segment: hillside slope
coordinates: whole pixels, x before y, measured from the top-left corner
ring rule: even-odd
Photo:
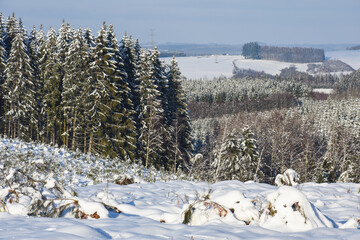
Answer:
[[[4,223],[0,230],[0,238],[69,239],[208,239],[242,239],[257,238],[292,239],[307,239],[315,237],[319,239],[357,239],[360,230],[357,222],[360,217],[360,184],[323,184],[307,183],[292,187],[276,187],[271,185],[251,182],[227,181],[212,184],[204,182],[176,181],[157,181],[151,184],[135,176],[145,170],[140,167],[136,169],[135,165],[124,165],[123,169],[129,177],[135,178],[137,182],[126,186],[108,183],[112,179],[111,175],[99,175],[98,184],[87,180],[87,175],[75,173],[79,171],[83,173],[92,168],[98,168],[105,173],[115,162],[90,156],[86,159],[65,150],[42,145],[37,145],[1,138],[0,143],[0,157],[2,172],[0,180],[11,182],[16,171],[23,166],[28,166],[45,163],[58,163],[58,169],[50,169],[43,178],[46,183],[42,190],[47,198],[54,187],[54,180],[48,181],[50,177],[72,186],[78,195],[66,197],[75,199],[74,209],[80,209],[85,213],[80,218],[97,218],[95,219],[74,219],[70,209],[64,213],[64,217],[56,218],[28,217],[26,213],[35,195],[23,195],[24,191],[31,192],[29,187],[24,188],[20,185],[10,192],[8,183],[0,187],[1,209],[0,218]],[[9,168],[10,162],[20,158],[16,168]],[[35,173],[31,176],[35,180],[43,177]],[[121,211],[113,212],[114,207]],[[68,174],[74,168],[74,174]],[[153,172],[157,177],[161,173]],[[108,165],[99,163],[107,161]],[[4,196],[12,197],[11,201]],[[17,198],[13,193],[17,191]],[[56,201],[70,201],[64,199]],[[190,208],[191,215],[187,215]],[[176,179],[175,175],[170,179]]]

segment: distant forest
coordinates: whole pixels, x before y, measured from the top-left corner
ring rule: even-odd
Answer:
[[[321,62],[325,60],[324,49],[294,47],[294,48],[283,47],[267,46],[261,46],[256,42],[250,42],[243,45],[242,55],[246,58],[255,59],[275,60],[285,62],[300,63]]]

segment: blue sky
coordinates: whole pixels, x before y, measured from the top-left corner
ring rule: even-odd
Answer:
[[[154,39],[156,43],[174,42],[179,43],[206,43],[229,44],[240,44],[251,41],[256,41],[271,44],[323,44],[346,43],[360,43],[360,0],[355,0],[0,0],[0,10],[5,17],[15,12],[17,17],[21,17],[26,27],[30,29],[34,23],[37,27],[42,23],[46,32],[51,25],[58,29],[64,19],[74,27],[91,28],[95,35],[103,21],[113,24],[119,38],[126,32],[144,43],[151,42],[151,29],[154,29]]]

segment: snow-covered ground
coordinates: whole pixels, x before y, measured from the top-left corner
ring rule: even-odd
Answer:
[[[82,197],[111,202],[124,212],[101,219],[82,220],[69,218],[46,218],[17,216],[2,212],[0,216],[1,222],[6,223],[0,226],[0,239],[131,239],[192,239],[251,239],[359,239],[360,230],[355,223],[360,217],[360,196],[359,192],[360,184],[322,184],[308,183],[299,185],[296,191],[300,190],[312,204],[310,208],[317,208],[337,225],[336,227],[316,227],[307,231],[304,222],[296,222],[299,218],[295,215],[288,219],[289,223],[285,224],[280,218],[269,221],[261,227],[257,222],[247,225],[233,217],[221,217],[211,219],[207,222],[200,219],[200,225],[191,226],[182,223],[182,217],[181,212],[200,195],[206,194],[211,190],[210,199],[219,202],[235,203],[244,199],[255,200],[257,204],[266,204],[265,196],[272,196],[277,193],[278,188],[267,184],[251,183],[243,183],[236,181],[227,181],[214,184],[179,181],[163,182],[135,184],[124,186],[113,184],[108,185],[102,184],[77,189]],[[286,189],[285,199],[293,197],[292,192]],[[342,229],[343,224],[353,217],[357,218],[348,222],[348,229]],[[299,213],[290,208],[290,214]],[[208,213],[203,213],[204,219]]]
[[[342,61],[346,63],[356,70],[360,68],[360,50],[344,50],[340,51],[334,51],[326,52],[325,54],[327,58],[333,59],[337,59]]]
[[[327,88],[317,88],[313,89],[313,92],[328,94],[332,94],[334,91],[333,89]]]
[[[65,217],[55,218],[31,217],[25,215],[30,199],[19,194],[10,202],[8,198],[3,199],[8,192],[6,185],[0,187],[0,239],[198,239],[346,239],[359,239],[360,231],[358,223],[360,216],[360,184],[350,183],[324,184],[306,183],[292,187],[284,186],[280,187],[254,182],[225,181],[212,184],[204,182],[178,181],[157,181],[153,183],[145,182],[137,173],[144,170],[133,171],[128,164],[124,170],[126,175],[130,174],[139,182],[128,185],[119,185],[108,182],[110,178],[102,183],[93,185],[94,181],[87,180],[87,176],[79,173],[79,169],[72,173],[70,169],[76,166],[90,170],[89,164],[97,163],[96,168],[103,168],[107,165],[98,164],[103,159],[88,160],[88,162],[80,155],[43,145],[38,146],[0,138],[0,166],[2,170],[0,176],[10,181],[14,175],[13,171],[6,172],[8,168],[3,164],[13,156],[20,156],[25,165],[58,160],[59,166],[72,165],[67,170],[66,177],[61,181],[72,186],[78,195],[72,196],[87,214],[98,213],[100,219],[74,219],[68,212]],[[55,181],[51,176],[49,181],[45,175],[45,191],[47,195],[55,185]],[[105,208],[101,203],[115,207],[122,212],[118,213]],[[154,176],[161,173],[153,172]]]
[[[295,65],[299,71],[307,72],[307,64],[279,62],[279,61],[244,59],[244,56],[234,55],[221,55],[217,56],[213,55],[213,56],[183,57],[179,57],[177,58],[181,72],[188,79],[207,79],[211,80],[214,78],[223,76],[227,77],[231,77],[234,68],[233,61],[237,67],[244,69],[250,69],[258,71],[263,71],[266,73],[274,75],[280,74],[281,69]],[[327,58],[340,60],[348,64],[355,69],[360,69],[360,51],[349,51],[345,50],[343,51],[334,51],[325,53]],[[169,63],[171,58],[164,58],[165,62]]]
[[[266,60],[258,60],[246,59],[242,56],[238,55],[221,55],[217,56],[213,55],[211,56],[185,57],[180,57],[176,58],[178,62],[180,70],[184,76],[188,79],[207,79],[211,80],[214,78],[222,76],[228,77],[232,76],[234,67],[233,63],[235,63],[237,67],[244,69],[250,69],[258,71],[263,71],[266,73],[272,74],[274,75],[279,74],[281,69],[294,65],[301,71],[307,71],[307,64],[294,64],[290,63]],[[165,62],[169,62],[171,58],[164,58]]]

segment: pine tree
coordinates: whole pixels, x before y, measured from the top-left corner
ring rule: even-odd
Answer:
[[[73,36],[73,32],[68,22],[66,25],[64,20],[59,30],[59,31],[56,43],[57,50],[56,53],[56,72],[55,76],[57,79],[60,94],[59,95],[59,102],[61,103],[62,99],[61,98],[61,94],[63,91],[63,84],[65,73],[65,64],[66,54],[68,53],[69,49]],[[58,109],[58,116],[56,129],[58,127],[61,138],[61,144],[65,144],[68,139],[67,123],[65,119],[63,119],[64,114],[63,114],[61,106]]]
[[[161,126],[158,130],[158,134],[161,136],[163,144],[162,148],[163,152],[157,160],[157,166],[167,167],[169,159],[171,158],[170,153],[170,149],[168,149],[170,145],[171,141],[171,127],[169,118],[168,93],[169,95],[168,88],[168,81],[165,72],[165,68],[159,58],[160,53],[155,46],[155,50],[150,50],[149,54],[149,58],[152,70],[150,78],[152,79],[159,93],[158,99],[160,102],[160,106],[162,110],[162,115],[160,125]]]
[[[139,137],[140,149],[140,158],[147,169],[152,165],[159,167],[159,160],[164,152],[163,145],[162,136],[158,133],[161,129],[163,121],[163,110],[161,107],[161,102],[159,98],[160,94],[155,83],[154,79],[152,79],[153,73],[153,66],[149,54],[143,50],[140,57],[140,78],[139,76],[140,84],[139,88],[140,98],[140,103],[139,107],[140,111],[139,119],[141,124],[139,131],[140,135]]]
[[[87,127],[89,134],[88,153],[95,152],[103,154],[106,154],[107,146],[109,138],[105,124],[109,115],[111,114],[111,108],[108,106],[111,101],[111,93],[116,92],[116,87],[111,84],[110,77],[116,70],[115,62],[113,59],[113,54],[107,46],[107,27],[104,22],[96,38],[96,45],[92,50],[92,61],[90,64],[91,75],[88,90],[90,94],[87,103],[85,113],[87,121],[88,119]]]
[[[56,43],[57,39],[56,32],[54,28],[50,28],[47,34],[46,42],[40,46],[39,52],[40,54],[39,63],[40,75],[44,82],[43,102],[45,125],[45,132],[44,137],[47,143],[58,144],[59,135],[59,131],[58,127],[59,123],[59,118],[61,99],[61,95],[62,87],[58,77],[56,77],[57,71],[57,50]]]
[[[243,154],[241,161],[241,177],[243,181],[250,180],[257,180],[258,176],[262,175],[260,163],[260,158],[259,154],[257,150],[256,139],[254,139],[254,134],[253,134],[248,126],[246,126],[242,129],[242,133],[243,139],[241,143],[241,147]]]
[[[44,101],[44,80],[41,67],[42,65],[41,60],[43,59],[43,55],[41,54],[45,54],[46,43],[45,32],[44,34],[42,25],[40,25],[40,29],[37,31],[36,36],[36,42],[37,64],[37,72],[38,70],[37,76],[35,79],[37,91],[36,90],[37,107],[37,125],[38,133],[37,140],[40,141],[45,142],[45,132],[46,122],[43,99]]]
[[[127,158],[134,159],[135,140],[135,123],[131,116],[134,114],[134,108],[130,98],[130,89],[126,80],[126,75],[122,58],[119,49],[119,44],[114,33],[113,26],[110,24],[107,32],[107,47],[112,56],[111,60],[112,60],[115,66],[114,70],[109,76],[110,85],[114,87],[109,89],[110,91],[110,100],[107,104],[111,111],[111,112],[107,117],[106,126],[105,124],[108,140],[108,152],[114,156],[120,156],[122,159]]]
[[[30,116],[33,111],[34,101],[34,85],[32,77],[32,70],[30,64],[30,59],[27,53],[25,42],[24,29],[18,29],[16,34],[11,43],[11,49],[5,70],[6,78],[4,85],[4,96],[6,104],[7,135],[14,138],[19,137],[25,139],[29,139],[29,132]]]
[[[64,69],[65,73],[63,81],[62,102],[62,107],[64,115],[64,121],[65,123],[64,127],[65,143],[64,141],[65,146],[74,150],[78,147],[79,135],[80,131],[83,126],[81,124],[83,121],[82,117],[83,115],[84,104],[86,100],[86,96],[88,93],[84,92],[85,88],[86,79],[89,78],[89,48],[83,35],[82,29],[80,28],[74,33],[74,38],[70,44],[68,53],[66,52]]]
[[[241,167],[241,161],[243,154],[241,147],[241,142],[237,136],[233,132],[226,137],[226,138],[219,148],[214,150],[214,155],[215,159],[211,166],[215,169],[215,180],[226,180],[241,179],[240,171]]]
[[[136,147],[134,152],[135,154],[135,158],[139,158],[140,154],[138,150],[140,149],[140,144],[138,140],[140,136],[141,121],[138,117],[140,114],[140,96],[139,92],[140,87],[139,74],[140,74],[139,69],[140,54],[141,48],[138,41],[134,44],[131,38],[125,34],[122,39],[120,43],[120,52],[123,64],[123,68],[126,74],[126,81],[128,86],[130,90],[128,94],[128,98],[130,99],[132,104],[131,115],[132,120],[135,124],[134,136],[136,140],[135,145]]]
[[[0,124],[0,133],[4,133],[4,116],[4,100],[3,96],[4,94],[3,89],[3,85],[5,81],[5,75],[6,61],[6,57],[5,44],[3,40],[3,38],[5,35],[5,30],[2,16],[0,11]]]
[[[6,29],[6,34],[4,34],[3,39],[5,45],[6,57],[7,58],[9,57],[11,49],[13,39],[14,39],[19,27],[18,21],[15,18],[15,14],[11,15],[13,16],[8,16],[8,18],[5,25]]]
[[[176,60],[174,57],[171,61],[167,74],[168,86],[168,91],[167,95],[168,101],[168,107],[166,117],[168,122],[167,123],[170,127],[171,140],[168,146],[170,153],[170,157],[168,165],[173,165],[174,170],[176,170],[178,166],[186,166],[188,163],[190,155],[190,151],[192,150],[191,125],[189,113],[187,107],[185,92],[182,88],[181,83],[181,74]]]
[[[34,97],[34,103],[33,110],[30,117],[30,138],[33,140],[39,140],[39,123],[41,111],[42,106],[41,105],[42,98],[41,94],[43,86],[43,82],[40,80],[39,59],[39,52],[38,54],[39,47],[37,33],[34,25],[32,30],[26,42],[27,49],[27,53],[29,57],[33,83]]]

